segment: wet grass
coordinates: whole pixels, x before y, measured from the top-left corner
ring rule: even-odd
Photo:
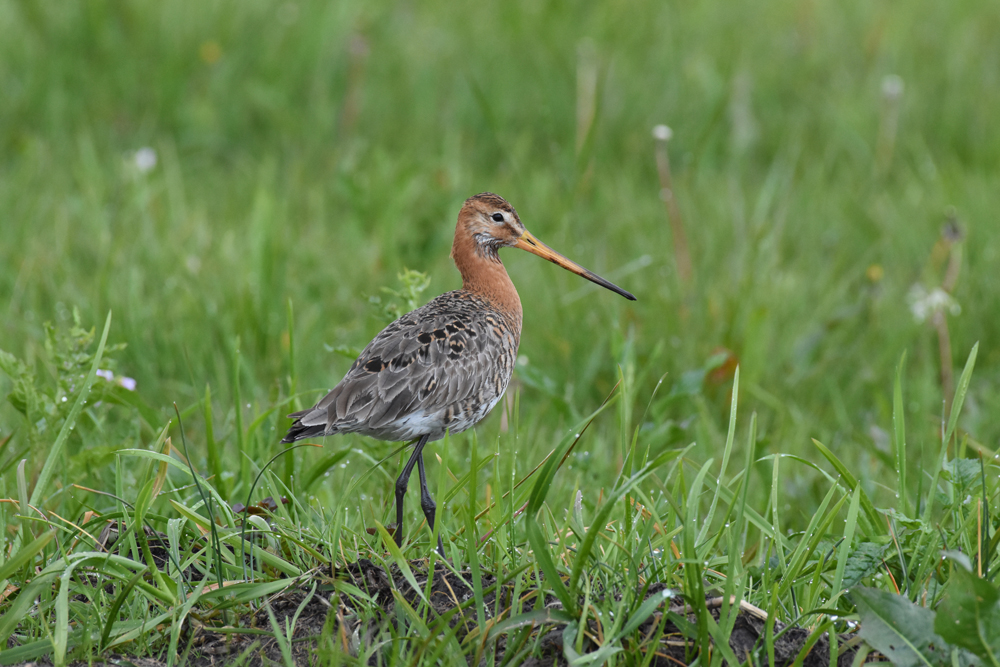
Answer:
[[[543,651],[529,627],[558,599],[563,656],[604,650],[611,661],[639,665],[661,639],[644,624],[657,613],[643,589],[657,582],[688,596],[690,658],[732,629],[732,610],[712,616],[705,594],[732,595],[816,632],[845,631],[858,612],[843,590],[857,583],[897,591],[931,609],[946,596],[952,566],[939,553],[958,550],[988,579],[996,549],[999,350],[997,179],[1000,136],[988,110],[1000,107],[1000,14],[975,3],[844,6],[833,3],[712,6],[385,6],[308,3],[186,6],[96,2],[83,5],[21,2],[0,5],[0,99],[0,348],[5,351],[0,420],[0,662],[78,659],[115,652],[180,660],[194,626],[231,626],[288,586],[309,590],[319,574],[366,557],[388,571],[428,555],[429,535],[411,491],[409,544],[400,553],[385,539],[401,452],[351,435],[278,455],[287,412],[309,405],[347,370],[351,355],[407,304],[458,285],[448,254],[457,206],[470,194],[493,189],[511,200],[529,229],[552,246],[638,295],[633,305],[521,252],[503,255],[525,306],[525,330],[510,398],[476,430],[427,447],[448,559],[468,569],[478,635],[450,634],[421,604],[385,619],[334,575],[321,582],[377,627],[364,650],[386,663],[488,651],[500,635],[519,638],[522,657]],[[673,198],[685,221],[693,273],[679,272],[650,131],[667,122]],[[487,611],[477,569],[509,580],[519,594]],[[407,268],[428,274],[425,292],[397,278]],[[914,317],[941,286],[943,310]],[[351,660],[334,641],[323,660]],[[234,503],[255,508],[244,526]],[[520,599],[541,580],[546,594]],[[975,373],[960,373],[975,348]],[[329,628],[362,626],[334,617]]]

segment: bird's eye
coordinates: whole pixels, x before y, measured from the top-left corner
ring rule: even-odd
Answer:
[[[504,221],[504,217],[501,213],[497,212],[492,215],[492,220],[499,223]]]

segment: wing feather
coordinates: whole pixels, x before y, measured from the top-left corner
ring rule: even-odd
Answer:
[[[320,427],[323,435],[346,432],[358,432],[381,439],[401,440],[418,421],[423,429],[438,422],[441,435],[460,414],[495,404],[511,377],[521,323],[497,311],[489,302],[461,290],[445,294],[390,324],[367,345],[340,383],[311,409],[290,415],[297,420],[285,440],[313,436]]]

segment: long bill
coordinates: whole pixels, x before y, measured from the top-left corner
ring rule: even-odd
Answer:
[[[629,292],[619,287],[589,270],[577,264],[544,244],[526,230],[513,246],[531,253],[548,260],[570,271],[620,295],[635,302],[636,297]]]

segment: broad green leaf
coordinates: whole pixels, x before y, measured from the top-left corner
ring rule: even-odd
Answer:
[[[942,477],[948,481],[959,486],[967,493],[974,491],[980,486],[982,481],[981,474],[980,463],[978,459],[972,459],[958,458],[947,461],[943,464]]]
[[[857,607],[861,621],[859,634],[868,644],[888,657],[896,667],[908,667],[922,665],[928,667],[950,664],[950,647],[941,637],[934,633],[935,614],[932,610],[918,606],[902,596],[871,588],[858,587],[851,590],[851,596]]]
[[[960,563],[954,563],[945,596],[937,611],[934,629],[941,637],[955,645],[967,649],[984,660],[987,665],[1000,666],[1000,590],[987,580],[978,577]]]

